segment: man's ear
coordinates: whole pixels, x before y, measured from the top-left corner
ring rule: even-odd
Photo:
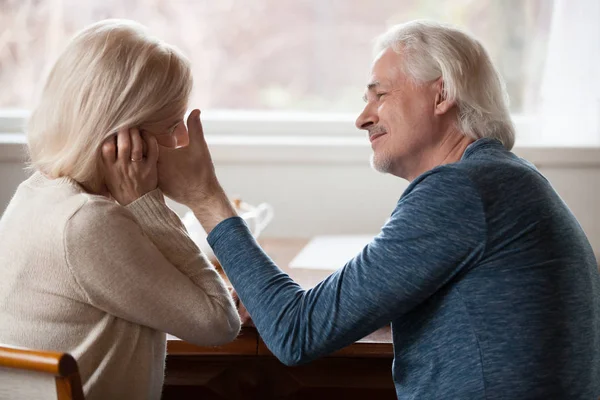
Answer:
[[[436,115],[441,115],[446,113],[455,105],[455,101],[447,99],[447,93],[445,89],[444,82],[442,76],[434,82],[435,96],[435,109],[434,111]]]

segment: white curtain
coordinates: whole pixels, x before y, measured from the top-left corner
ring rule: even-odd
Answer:
[[[600,146],[600,0],[555,0],[553,16],[548,45],[548,54],[545,66],[541,89],[540,128],[538,132],[540,136],[535,142],[553,146]]]

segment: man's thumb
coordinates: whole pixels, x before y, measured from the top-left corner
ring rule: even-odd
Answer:
[[[202,140],[203,136],[203,130],[202,125],[200,119],[200,109],[194,109],[189,115],[187,120],[188,134],[188,139],[189,143],[191,143],[198,140]]]

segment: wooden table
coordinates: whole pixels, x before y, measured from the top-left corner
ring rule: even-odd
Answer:
[[[298,367],[286,367],[272,355],[254,328],[245,326],[236,340],[223,346],[211,347],[198,346],[173,338],[168,339],[165,387],[162,399],[200,398],[204,400],[223,399],[297,399],[309,398],[313,400],[326,399],[396,399],[391,373],[393,353],[390,326],[375,332],[359,341],[322,359]],[[333,271],[317,270],[289,269],[288,264],[309,240],[303,239],[263,239],[261,244],[266,253],[287,273],[304,288],[310,288],[328,276]]]

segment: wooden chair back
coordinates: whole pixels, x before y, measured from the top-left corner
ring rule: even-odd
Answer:
[[[34,350],[4,345],[0,345],[0,399],[31,399],[84,400],[83,391],[77,363],[73,357],[66,353]]]

